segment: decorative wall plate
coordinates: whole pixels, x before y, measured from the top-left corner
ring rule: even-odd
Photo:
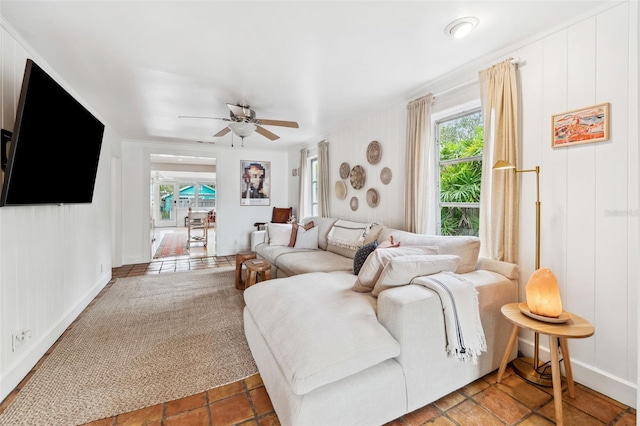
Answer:
[[[380,161],[382,153],[382,149],[381,144],[377,141],[373,141],[369,143],[366,154],[367,159],[370,164],[376,164]]]
[[[349,177],[350,171],[350,167],[348,163],[344,162],[340,165],[339,174],[342,179],[345,179]]]
[[[350,200],[350,207],[352,211],[356,211],[358,209],[359,203],[358,198],[354,196]]]
[[[364,185],[366,177],[366,174],[364,170],[360,165],[355,165],[352,169],[350,173],[350,180],[351,186],[355,189],[361,189]]]
[[[390,182],[392,178],[392,174],[391,170],[387,167],[384,167],[381,171],[380,176],[381,182],[386,185]]]
[[[335,192],[338,199],[343,200],[346,198],[347,193],[347,189],[346,184],[341,180],[337,180],[335,184]]]
[[[378,206],[379,202],[379,194],[377,190],[372,188],[370,188],[367,192],[367,196],[366,196],[369,207],[374,208]]]

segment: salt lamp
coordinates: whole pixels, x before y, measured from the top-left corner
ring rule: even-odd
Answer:
[[[529,310],[533,313],[537,315],[554,318],[558,318],[563,312],[561,299],[557,279],[551,270],[547,268],[542,268],[535,271],[529,280],[526,286],[526,300]]]

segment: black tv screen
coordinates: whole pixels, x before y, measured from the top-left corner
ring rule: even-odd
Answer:
[[[104,130],[104,125],[40,67],[28,58],[25,71],[6,165],[4,182],[0,199],[0,206],[91,203],[94,189]]]

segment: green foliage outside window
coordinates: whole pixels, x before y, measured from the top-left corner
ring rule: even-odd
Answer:
[[[480,159],[482,155],[484,142],[481,112],[476,112],[438,124],[440,151],[440,202],[448,204],[441,207],[441,222],[440,231],[442,235],[478,235],[479,223],[479,208],[466,205],[452,206],[451,203],[480,203],[480,186],[482,170],[482,163]],[[468,158],[469,161],[455,161]]]

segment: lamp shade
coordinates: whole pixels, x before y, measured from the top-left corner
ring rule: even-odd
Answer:
[[[254,132],[256,128],[256,124],[252,123],[238,122],[231,122],[228,127],[238,136],[242,138],[250,136]]]
[[[513,169],[517,168],[513,165],[503,160],[498,160],[493,167],[494,170]]]
[[[542,268],[537,270],[533,273],[526,286],[526,300],[529,310],[534,314],[547,317],[556,318],[560,316],[563,312],[561,299],[557,279],[551,270],[547,268]]]

